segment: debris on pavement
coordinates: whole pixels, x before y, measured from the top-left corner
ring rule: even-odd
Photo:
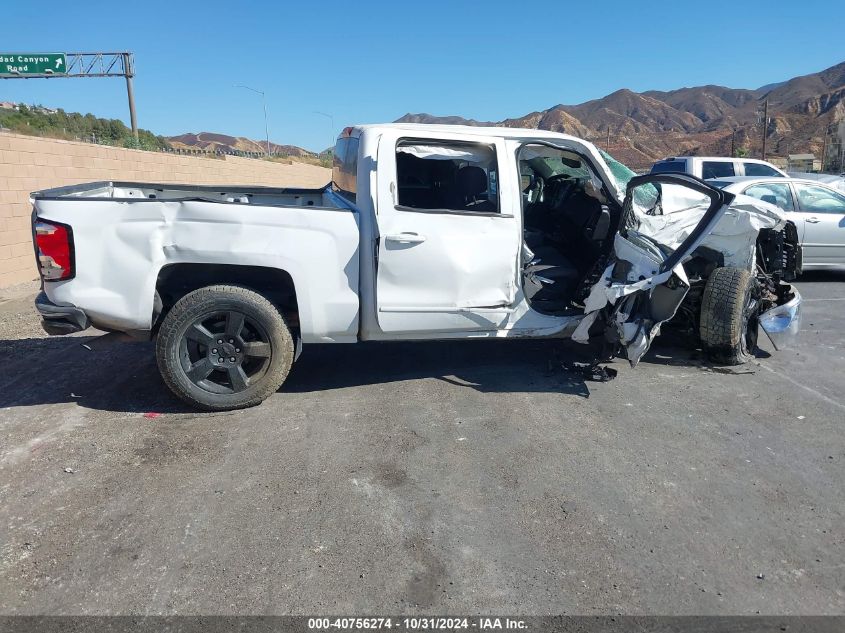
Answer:
[[[586,381],[603,382],[607,382],[616,378],[618,373],[616,369],[606,366],[581,362],[561,362],[561,366],[568,372],[578,374]]]
[[[65,473],[72,474],[75,472],[73,468],[69,467],[65,467],[64,470]]]
[[[712,366],[708,365],[703,365],[699,367],[703,372],[733,375],[755,375],[756,371],[752,369],[738,369],[731,367]]]
[[[585,381],[602,382],[607,382],[617,377],[618,371],[611,367],[600,365],[600,361],[585,362],[565,360],[561,358],[559,352],[555,350],[552,359],[548,360],[548,375],[550,376],[561,369],[568,373],[577,375]]]

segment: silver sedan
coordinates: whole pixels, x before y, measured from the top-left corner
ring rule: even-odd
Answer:
[[[803,249],[803,263],[805,268],[819,268],[845,266],[845,195],[822,183],[798,178],[760,178],[735,177],[709,180],[708,183],[735,194],[744,194],[775,205],[782,209],[796,225]]]

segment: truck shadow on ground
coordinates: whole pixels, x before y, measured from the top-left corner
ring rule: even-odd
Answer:
[[[558,393],[590,398],[590,383],[574,364],[591,361],[591,348],[568,341],[556,340],[463,341],[361,343],[352,345],[307,345],[279,393],[303,394],[421,379],[439,380],[484,393]],[[154,355],[154,345],[149,342],[115,342],[100,346],[96,337],[74,337],[7,340],[0,340],[0,357],[6,357],[9,367],[20,368],[14,373],[4,373],[0,379],[0,409],[73,402],[85,408],[130,413],[197,413],[170,394],[159,375]],[[659,339],[640,363],[642,372],[655,365],[682,366],[727,373],[744,373],[743,367],[727,368],[710,367],[699,351],[690,349],[681,338],[667,333]],[[619,367],[628,363],[620,357],[610,364]],[[758,350],[758,359],[769,356],[768,351]]]
[[[15,372],[4,372],[0,378],[0,409],[74,402],[83,407],[92,409],[127,412],[186,412],[190,410],[170,394],[158,375],[152,343],[143,342],[115,343],[101,347],[97,346],[98,337],[76,336],[66,337],[0,340],[0,354],[11,360],[10,366],[16,367]],[[90,345],[94,349],[88,349],[83,345]]]
[[[567,369],[566,365],[590,360],[587,348],[560,340],[450,341],[366,343],[354,345],[322,345],[307,347],[280,392],[302,393],[428,378],[470,388],[480,392],[554,392],[589,397],[589,389],[583,377],[578,372]]]
[[[279,393],[318,393],[330,390],[419,379],[440,380],[481,392],[529,392],[562,393],[589,398],[590,391],[582,375],[568,368],[573,362],[584,362],[590,358],[586,347],[558,340],[472,341],[364,343],[352,345],[307,345]],[[0,409],[75,402],[83,408],[130,413],[196,413],[170,394],[159,375],[154,355],[154,345],[148,342],[116,342],[100,346],[96,337],[64,337],[0,340],[0,353],[15,370],[0,375]]]

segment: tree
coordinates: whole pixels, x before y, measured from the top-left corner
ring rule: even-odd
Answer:
[[[96,117],[92,114],[67,113],[63,109],[51,114],[21,104],[17,110],[0,110],[0,126],[9,128],[19,133],[40,135],[55,138],[92,140],[101,144],[134,147],[150,150],[163,149],[169,147],[165,139],[146,130],[139,130],[139,140],[135,139],[128,127],[121,120],[115,119],[108,120]]]

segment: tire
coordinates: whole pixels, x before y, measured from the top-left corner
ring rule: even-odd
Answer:
[[[757,345],[760,303],[760,287],[755,277],[747,270],[729,267],[716,268],[708,279],[703,294],[700,318],[700,336],[704,352],[708,359],[716,363],[726,365],[739,365],[752,360]]]
[[[196,290],[182,297],[165,316],[159,331],[156,346],[157,363],[164,382],[175,395],[195,408],[207,411],[224,411],[249,407],[259,404],[277,390],[286,379],[294,358],[294,342],[289,328],[276,307],[262,295],[243,287],[228,285],[215,285]]]

